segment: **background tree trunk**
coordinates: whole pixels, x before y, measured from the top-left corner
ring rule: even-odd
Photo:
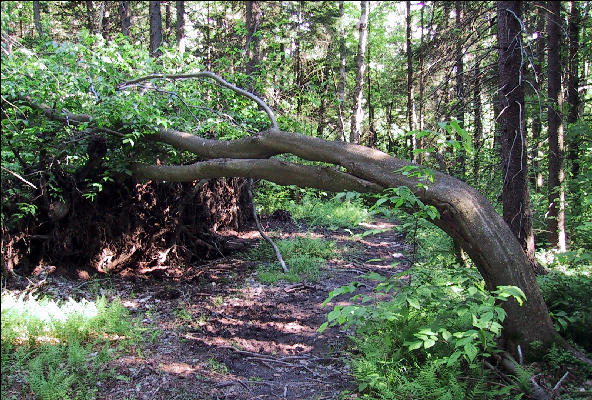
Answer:
[[[563,186],[564,176],[563,162],[564,154],[564,139],[562,109],[560,50],[561,32],[561,21],[560,16],[561,2],[549,1],[547,5],[548,13],[547,27],[549,48],[548,53],[548,125],[549,159],[548,196],[549,207],[548,216],[549,241],[551,245],[556,247],[561,251],[566,251],[565,214],[565,194]]]
[[[34,20],[34,24],[38,34],[40,38],[41,37],[43,36],[42,25],[41,27],[40,16],[40,1],[33,1]]]
[[[257,33],[261,24],[262,17],[261,6],[258,1],[246,1],[246,18],[245,18],[247,33],[245,49],[247,58],[246,73],[249,78],[249,83],[248,87],[249,91],[257,93],[255,89],[257,78],[260,75],[259,66],[261,56],[260,53],[260,37]]]
[[[533,142],[531,155],[533,170],[533,185],[537,193],[543,186],[543,176],[541,168],[539,166],[539,161],[543,156],[540,140],[542,128],[542,106],[543,100],[542,96],[543,82],[543,69],[545,54],[545,35],[544,31],[546,19],[545,1],[537,2],[538,7],[537,20],[537,35],[535,50],[536,54],[534,58],[534,73],[535,77],[533,84],[536,93],[537,101],[537,106],[533,114],[532,131],[532,138]]]
[[[456,108],[457,106],[456,118],[463,129],[465,128],[464,113],[465,115],[465,98],[464,81],[463,40],[457,40],[456,45],[456,70],[455,74],[456,92]],[[454,169],[460,179],[464,179],[466,167],[465,164],[466,155],[464,150],[464,145],[458,151],[457,164]],[[463,5],[461,1],[457,0],[455,2],[455,16],[456,28],[459,33],[463,31],[462,19]],[[458,132],[456,135],[456,140],[460,142],[462,139]]]
[[[407,69],[407,115],[409,132],[414,131],[413,110],[413,85],[412,87],[413,74],[411,36],[411,2],[406,0],[406,47]],[[413,151],[417,149],[417,140],[416,135],[414,132],[411,137],[411,157],[413,161],[416,161],[418,155]]]
[[[345,31],[344,8],[344,2],[339,0],[339,24],[340,22],[339,31],[339,80],[337,92],[338,106],[338,125],[339,123],[340,134],[344,141],[346,137],[344,117],[345,86],[346,80],[346,52]]]
[[[180,53],[183,54],[185,50],[185,12],[184,1],[176,1],[176,39],[177,47]]]
[[[569,42],[569,57],[568,96],[569,112],[567,117],[568,129],[578,121],[580,100],[578,92],[579,86],[579,71],[578,73],[579,61],[578,53],[579,51],[579,35],[581,19],[579,6],[576,1],[571,1],[571,13],[568,26]],[[573,134],[570,134],[568,159],[571,161],[571,173],[573,179],[578,176],[580,167],[578,156],[580,139]]]
[[[498,6],[499,85],[502,111],[499,119],[501,127],[501,150],[503,189],[502,188],[503,217],[522,246],[531,265],[536,266],[534,239],[527,181],[527,165],[526,126],[524,108],[524,97],[522,53],[523,49],[521,26],[522,9],[520,1],[499,1]]]
[[[351,122],[350,143],[359,143],[361,135],[361,126],[364,115],[362,106],[363,96],[364,77],[366,68],[365,57],[367,44],[368,14],[368,1],[361,1],[361,15],[359,23],[359,36],[358,51],[356,61],[356,74],[355,87],[353,95],[353,109]]]
[[[150,1],[149,15],[150,23],[150,52],[151,56],[157,58],[161,55],[161,51],[159,49],[162,44],[163,37],[162,34],[162,21],[161,12],[160,5],[161,7],[160,1]]]

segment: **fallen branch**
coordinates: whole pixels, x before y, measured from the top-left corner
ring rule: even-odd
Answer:
[[[250,177],[249,182],[248,192],[252,207],[253,217],[254,217],[257,229],[262,237],[271,244],[274,250],[276,256],[284,272],[288,274],[289,270],[283,258],[279,249],[272,239],[265,234],[261,225],[256,211],[256,207],[252,190],[253,186],[253,179]]]

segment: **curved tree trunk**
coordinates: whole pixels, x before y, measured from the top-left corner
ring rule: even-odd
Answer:
[[[418,185],[419,179],[396,171],[413,163],[394,158],[384,152],[355,144],[333,141],[282,131],[278,128],[275,115],[261,99],[208,72],[187,75],[152,75],[121,84],[118,89],[149,79],[181,79],[207,77],[257,102],[267,114],[271,122],[271,128],[249,137],[226,141],[202,138],[192,134],[164,128],[151,135],[150,139],[196,154],[202,161],[189,165],[133,165],[132,170],[137,178],[164,181],[194,181],[204,178],[225,177],[244,177],[265,179],[284,185],[294,184],[303,187],[311,187],[334,191],[381,192],[384,188],[406,186],[426,204],[434,206],[440,212],[440,218],[433,221],[463,247],[475,263],[490,291],[501,285],[515,285],[522,289],[527,299],[521,307],[514,299],[502,305],[508,314],[504,322],[503,336],[506,348],[516,354],[519,345],[526,359],[540,357],[545,349],[561,339],[556,333],[525,253],[509,227],[487,199],[476,190],[458,179],[433,170],[434,183]],[[66,114],[22,98],[49,118],[73,124],[93,121],[90,115]],[[296,164],[270,158],[280,154],[292,154],[306,160],[333,164],[339,168]],[[534,342],[541,344],[536,350],[531,347]],[[117,135],[121,133],[105,130]]]
[[[276,128],[272,128],[255,136],[240,140],[224,142],[202,139],[190,134],[163,129],[154,139],[173,145],[179,149],[191,151],[204,158],[218,158],[214,160],[200,162],[190,166],[153,166],[135,165],[134,172],[139,178],[179,181],[189,181],[205,177],[224,176],[239,176],[268,179],[280,184],[293,184],[336,191],[343,190],[356,190],[360,192],[378,192],[387,187],[407,186],[424,202],[437,208],[442,218],[433,222],[459,242],[475,263],[490,291],[501,285],[516,285],[524,291],[527,301],[520,307],[513,299],[504,305],[508,315],[504,323],[504,338],[508,348],[515,351],[519,345],[526,357],[536,358],[536,354],[529,351],[533,342],[541,342],[546,348],[556,340],[556,334],[547,309],[524,251],[508,226],[485,197],[463,182],[448,175],[435,171],[435,181],[426,188],[417,188],[417,179],[394,172],[411,163],[396,159],[380,151],[357,145],[330,141],[298,134],[284,132]],[[311,161],[329,162],[345,168],[345,173],[326,168],[301,166],[268,158],[274,154],[290,153]]]

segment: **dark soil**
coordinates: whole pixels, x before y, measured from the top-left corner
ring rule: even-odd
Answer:
[[[146,340],[137,350],[112,362],[112,366],[123,379],[101,382],[98,392],[100,399],[324,399],[355,398],[356,385],[348,367],[347,334],[337,328],[330,328],[321,333],[317,331],[331,307],[320,308],[330,290],[360,278],[366,272],[375,272],[387,276],[406,269],[409,264],[406,254],[411,251],[400,234],[391,229],[379,234],[353,240],[349,232],[306,227],[294,223],[280,214],[262,220],[267,231],[281,232],[282,239],[307,233],[336,241],[338,248],[347,250],[324,266],[322,277],[317,282],[262,284],[255,279],[256,262],[246,260],[243,252],[200,265],[141,271],[136,268],[129,268],[107,279],[85,281],[54,277],[47,278],[50,283],[40,290],[56,295],[92,298],[98,294],[121,298],[125,306],[144,319],[142,323],[148,328]],[[239,232],[229,230],[227,239],[239,248],[251,246],[260,239],[253,227]],[[378,220],[358,230],[393,227],[391,222]],[[349,296],[336,298],[332,305],[348,303]],[[370,282],[359,290],[367,293],[371,291]]]

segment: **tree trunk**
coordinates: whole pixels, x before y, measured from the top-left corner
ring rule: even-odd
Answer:
[[[294,44],[295,50],[294,49],[295,61],[294,69],[297,92],[296,100],[297,102],[297,109],[296,113],[299,118],[302,112],[304,83],[304,79],[303,75],[301,54],[300,43],[300,32],[302,21],[302,13],[303,1],[299,1],[297,7],[297,17],[296,36],[294,40]]]
[[[424,129],[424,61],[424,8],[422,5],[420,12],[420,19],[421,31],[419,53],[419,120],[419,124],[418,128],[421,133]],[[418,148],[423,149],[424,145],[423,142],[424,140],[422,135],[418,140],[417,144]],[[424,155],[423,153],[419,153],[417,157],[417,161],[420,165],[423,163]]]
[[[153,75],[120,84],[120,88],[151,79],[175,79],[205,77],[214,79],[220,84],[253,100],[264,109],[271,122],[271,128],[241,139],[224,141],[207,139],[188,133],[167,129],[155,130],[150,139],[173,146],[176,150],[193,152],[201,161],[188,165],[131,165],[136,178],[163,181],[192,181],[223,176],[267,179],[282,185],[294,184],[303,187],[312,187],[332,191],[351,191],[380,193],[386,188],[406,186],[425,204],[433,206],[438,210],[440,217],[432,221],[462,245],[474,262],[484,280],[488,290],[493,290],[502,285],[517,285],[527,297],[521,307],[513,298],[502,305],[507,312],[502,333],[505,347],[516,355],[519,350],[526,360],[540,358],[553,343],[565,344],[555,330],[535,278],[525,254],[513,233],[488,200],[476,190],[459,180],[437,171],[432,172],[434,180],[427,185],[417,185],[421,181],[416,177],[397,172],[413,164],[392,157],[380,151],[359,145],[327,140],[279,130],[274,114],[262,100],[209,73],[203,72],[189,75]],[[91,115],[76,115],[35,104],[27,99],[21,99],[50,119],[72,124],[86,123],[95,124]],[[272,157],[281,154],[291,154],[308,161],[330,163],[333,167],[290,163]]]
[[[88,0],[84,3],[86,4],[87,12],[87,28],[92,35],[96,32],[95,27],[95,21],[96,17],[95,12],[95,8],[93,2],[93,1]]]
[[[542,171],[539,165],[539,161],[544,155],[542,151],[541,141],[542,121],[542,105],[543,101],[541,91],[543,87],[543,69],[545,53],[545,44],[544,29],[546,20],[545,1],[538,2],[537,25],[537,36],[535,49],[536,53],[534,60],[534,70],[535,78],[533,84],[536,93],[538,106],[533,114],[532,131],[533,146],[531,154],[533,170],[533,185],[537,193],[543,186],[543,176]]]
[[[240,176],[267,179],[283,185],[291,184],[334,191],[354,190],[361,192],[378,192],[387,187],[407,186],[425,203],[437,208],[441,217],[433,222],[459,242],[472,259],[483,277],[490,291],[501,285],[516,285],[524,291],[527,301],[520,307],[513,299],[503,304],[507,313],[503,333],[506,346],[515,353],[519,344],[526,358],[535,358],[542,354],[542,349],[533,350],[531,344],[537,340],[546,349],[558,338],[525,253],[509,227],[485,198],[465,183],[445,174],[434,171],[435,181],[426,188],[417,188],[417,179],[395,172],[409,163],[391,157],[383,152],[354,144],[327,141],[318,138],[284,132],[271,128],[254,136],[234,141],[219,141],[202,139],[190,134],[166,130],[156,134],[155,139],[172,145],[180,150],[190,151],[205,159],[215,159],[185,166],[134,166],[134,172],[139,178],[175,181],[189,181],[205,177]],[[330,168],[297,165],[269,158],[274,154],[290,153],[307,160],[327,162],[342,166],[347,172],[343,173]]]
[[[356,61],[356,74],[355,87],[353,95],[353,111],[351,121],[350,143],[359,143],[361,135],[361,125],[364,117],[362,104],[363,98],[363,88],[365,69],[366,69],[365,58],[367,44],[368,12],[368,1],[361,1],[361,15],[359,23],[359,36],[358,51]]]
[[[564,139],[562,115],[561,74],[560,56],[561,24],[560,14],[561,6],[560,2],[549,1],[547,5],[548,11],[547,31],[548,35],[548,129],[549,154],[548,202],[549,206],[548,215],[548,224],[549,234],[548,239],[551,245],[556,247],[561,251],[566,251],[565,216],[565,194],[563,186],[564,176],[563,164],[564,152]]]
[[[464,120],[465,108],[464,75],[464,68],[462,40],[456,40],[456,71],[455,75],[457,108],[456,118],[461,126],[464,130],[465,124]],[[458,164],[455,169],[458,176],[462,179],[464,179],[466,166],[465,165],[466,154],[465,156],[464,145],[458,151],[457,160]],[[455,16],[456,28],[459,33],[463,31],[462,20],[462,16],[463,6],[461,1],[457,0],[455,2]],[[456,136],[456,141],[462,141],[461,135],[457,133]]]
[[[345,89],[346,77],[346,53],[345,30],[344,7],[344,1],[339,1],[340,29],[339,34],[339,54],[340,58],[339,63],[339,80],[337,93],[338,105],[338,110],[339,114],[338,119],[340,134],[344,141],[346,137],[345,131],[344,112]]]
[[[129,7],[129,1],[119,1],[119,14],[120,18],[121,30],[122,34],[129,37],[130,34],[131,22]]]
[[[579,6],[576,1],[571,1],[571,13],[568,25],[569,43],[569,57],[568,96],[569,112],[567,117],[568,129],[578,121],[580,100],[578,95],[579,83],[579,72],[578,74],[579,60],[578,56],[579,48],[579,35],[581,19]],[[568,157],[571,162],[571,174],[573,179],[578,176],[580,167],[578,154],[580,139],[571,133],[569,143],[569,150]]]
[[[377,135],[374,123],[375,118],[374,107],[372,100],[372,93],[371,70],[371,51],[370,40],[368,40],[367,50],[366,52],[367,58],[366,63],[368,67],[367,68],[366,79],[367,77],[367,94],[368,118],[369,126],[368,143],[368,147],[375,148],[377,140]],[[368,23],[368,38],[370,35],[370,23]],[[371,3],[369,3],[368,6],[369,8],[368,13],[370,13]]]
[[[524,94],[523,75],[524,67],[521,56],[523,48],[521,26],[522,9],[520,1],[499,1],[498,6],[499,83],[502,112],[500,117],[501,133],[501,152],[503,185],[502,189],[503,217],[522,246],[530,263],[536,267],[534,237],[532,229],[532,219],[529,198],[527,165],[526,126],[524,108]]]
[[[479,162],[479,155],[482,147],[483,133],[482,113],[481,94],[481,76],[480,78],[481,70],[479,60],[477,60],[475,67],[473,95],[473,109],[474,121],[473,144],[475,151],[473,158],[473,182],[479,182],[479,171],[480,167]]]
[[[185,10],[184,1],[176,1],[176,39],[178,51],[182,54],[184,53],[186,44],[185,43],[186,39],[185,38]]]
[[[165,25],[164,36],[164,40],[167,44],[170,43],[169,40],[171,28],[172,27],[171,22],[171,6],[170,1],[166,1],[165,4]]]
[[[406,0],[406,47],[407,69],[407,115],[409,132],[414,131],[413,110],[413,103],[412,80],[413,76],[412,63],[411,29],[411,2]],[[411,137],[411,156],[413,161],[417,161],[417,155],[415,151],[417,148],[417,137],[414,132]]]
[[[103,36],[103,26],[105,14],[106,2],[102,1],[99,6],[99,16],[97,25],[98,33]]]
[[[247,57],[246,74],[249,78],[249,82],[248,89],[252,92],[256,92],[254,89],[257,78],[260,74],[259,68],[260,58],[260,37],[257,33],[260,26],[262,17],[261,6],[257,1],[246,1],[246,25],[247,33],[245,51]]]
[[[320,94],[320,98],[321,97],[317,115],[318,115],[317,137],[323,137],[325,122],[326,107],[326,103],[328,88],[327,80],[329,76],[329,65],[325,60],[325,64],[320,71],[320,85],[322,89]]]
[[[161,54],[160,47],[162,44],[162,27],[161,6],[160,1],[150,1],[149,11],[150,27],[150,55],[155,58],[158,58]]]
[[[41,27],[40,16],[40,1],[33,1],[34,20],[34,24],[38,34],[40,38],[41,37],[43,36],[42,25]]]

